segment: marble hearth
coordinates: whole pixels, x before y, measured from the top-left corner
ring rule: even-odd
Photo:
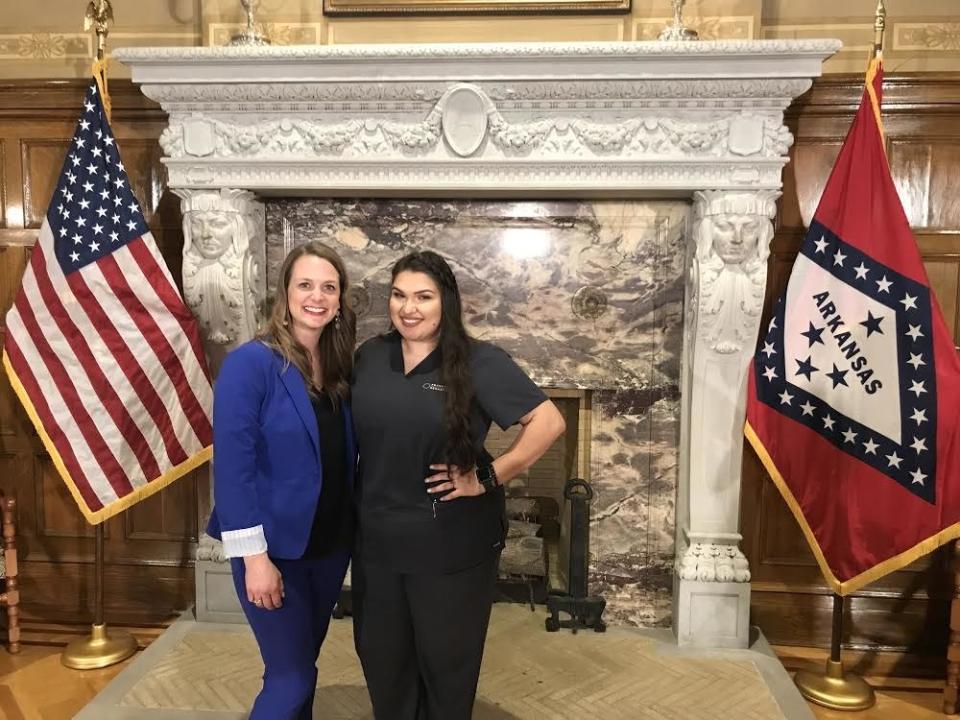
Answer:
[[[837,40],[670,43],[126,49],[114,54],[171,117],[161,140],[171,187],[183,200],[185,240],[183,272],[186,299],[200,319],[213,364],[255,330],[280,257],[293,243],[326,238],[345,255],[358,288],[352,301],[363,310],[362,335],[384,329],[385,276],[391,262],[412,247],[432,247],[452,258],[464,287],[472,330],[504,346],[545,387],[590,390],[589,467],[594,490],[591,552],[594,589],[607,596],[611,621],[644,625],[672,624],[681,645],[746,646],[750,571],[737,543],[745,368],[755,343],[766,280],[766,260],[783,167],[793,138],[782,123],[785,106],[809,87]],[[198,555],[198,617],[223,618],[231,592],[215,546],[205,539]]]

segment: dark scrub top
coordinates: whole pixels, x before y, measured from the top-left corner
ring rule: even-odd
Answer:
[[[424,479],[435,472],[428,466],[442,462],[446,436],[443,425],[444,389],[440,376],[441,356],[438,348],[409,373],[405,375],[399,333],[392,332],[368,340],[358,349],[355,360],[352,405],[360,458],[356,495],[359,506],[359,551],[366,561],[387,565],[397,573],[452,572],[480,563],[502,548],[506,527],[503,490],[439,503],[427,492]],[[514,424],[547,398],[502,349],[485,342],[471,341],[470,371],[475,397],[470,418],[470,436],[481,457],[490,459],[483,446],[492,420],[504,429]]]
[[[347,486],[346,443],[344,420],[339,406],[335,407],[327,393],[309,396],[318,422],[322,475],[322,485],[307,546],[303,558],[319,558],[337,550],[351,548],[355,524],[353,503]]]

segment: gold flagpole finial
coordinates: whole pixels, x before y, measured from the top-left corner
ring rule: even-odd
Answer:
[[[874,48],[874,57],[882,57],[882,51],[886,22],[886,12],[884,0],[878,0],[875,16],[874,31],[875,29]]]
[[[106,39],[109,33],[108,23],[113,22],[113,12],[110,0],[89,0],[86,10],[84,22],[84,31],[94,29],[97,36],[97,61],[103,61],[105,55]]]
[[[97,37],[97,49],[92,71],[101,92],[101,98],[108,120],[111,116],[112,106],[107,85],[107,75],[106,71],[107,63],[105,56],[106,40],[109,33],[109,24],[114,21],[112,6],[110,0],[90,0],[87,5],[84,22],[84,28],[87,32],[93,28]]]

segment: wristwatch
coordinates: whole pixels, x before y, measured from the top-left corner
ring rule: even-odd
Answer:
[[[483,466],[478,466],[475,471],[478,481],[484,488],[487,493],[492,492],[498,488],[499,486],[495,469],[491,463]]]

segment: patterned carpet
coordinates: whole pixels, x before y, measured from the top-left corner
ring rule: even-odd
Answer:
[[[606,634],[543,631],[543,612],[532,613],[522,605],[497,604],[494,611],[481,678],[475,720],[678,720],[763,720],[810,717],[805,705],[791,697],[775,699],[768,682],[777,688],[779,697],[794,687],[774,658],[752,651],[728,651],[694,655],[677,649],[666,633],[610,628]],[[77,720],[118,720],[125,718],[168,720],[243,718],[258,690],[262,666],[252,637],[246,627],[181,621],[174,626],[77,716]],[[371,708],[353,646],[350,620],[334,620],[318,664],[320,677],[314,712],[316,718],[339,720],[372,718]]]

